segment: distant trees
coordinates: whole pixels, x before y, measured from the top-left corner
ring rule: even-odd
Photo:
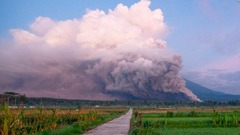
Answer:
[[[25,104],[27,102],[27,98],[25,94],[22,95],[22,94],[15,92],[5,92],[2,94],[0,94],[0,104],[4,103],[2,102],[6,102],[10,105],[12,105],[19,106]]]
[[[201,106],[205,107],[226,106],[240,106],[240,100],[224,101],[216,101],[210,100],[201,102],[181,101],[169,102],[165,101],[137,100],[126,100],[100,101],[80,100],[57,99],[51,98],[27,98],[25,94],[21,94],[16,92],[5,92],[2,94],[0,94],[0,105],[5,102],[6,102],[10,105],[17,106],[21,106],[26,105],[26,103],[31,106],[40,106],[42,105],[48,107],[46,106],[52,107],[56,106],[63,107],[80,107],[78,108],[97,106],[113,106],[120,107],[118,106],[126,107],[124,106],[137,107],[154,108],[175,107],[201,107]]]

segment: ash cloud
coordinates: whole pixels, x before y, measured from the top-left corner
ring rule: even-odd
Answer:
[[[13,37],[13,45],[9,48],[0,50],[1,61],[0,66],[0,86],[3,91],[13,89],[18,92],[23,92],[30,96],[41,96],[82,99],[100,99],[104,100],[115,99],[125,99],[128,97],[134,97],[138,99],[161,99],[161,93],[180,94],[184,95],[191,100],[200,101],[192,92],[185,87],[185,83],[179,74],[182,64],[181,57],[175,54],[167,48],[167,44],[164,38],[168,31],[165,23],[163,14],[160,9],[153,10],[149,9],[150,1],[143,0],[129,7],[119,3],[116,8],[105,13],[104,11],[98,9],[94,10],[89,10],[82,18],[69,20],[57,21],[47,17],[37,17],[35,21],[31,24],[29,30],[17,29],[10,30]]]

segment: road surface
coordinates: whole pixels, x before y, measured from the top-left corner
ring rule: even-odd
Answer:
[[[128,133],[128,131],[130,127],[130,120],[132,116],[132,109],[130,109],[126,114],[120,117],[108,122],[104,124],[99,126],[96,128],[85,133],[84,135],[127,135]]]

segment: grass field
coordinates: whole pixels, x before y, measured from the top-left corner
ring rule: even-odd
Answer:
[[[240,135],[240,123],[239,125],[240,115],[239,108],[225,107],[227,108],[175,108],[171,109],[167,108],[159,109],[135,109],[134,112],[133,117],[131,121],[131,129],[129,133],[131,135],[177,135],[175,134],[182,135],[236,135]]]
[[[240,128],[216,128],[208,127],[210,128],[205,127],[207,128],[155,128],[141,129],[135,129],[135,130],[131,132],[131,134],[146,135],[240,135]]]
[[[97,126],[102,123],[104,123],[125,113],[129,109],[125,108],[97,108],[65,109],[56,109],[58,108],[46,109],[41,108],[33,109],[10,109],[6,103],[0,110],[0,135],[24,135],[28,134],[47,135],[69,135],[80,134]]]

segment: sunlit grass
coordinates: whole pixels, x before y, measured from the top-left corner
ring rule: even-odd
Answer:
[[[0,131],[2,135],[29,134],[59,134],[57,135],[73,134],[77,133],[78,134],[93,128],[100,124],[117,117],[122,114],[128,109],[124,108],[117,108],[111,109],[107,108],[89,109],[58,109],[54,108],[50,109],[44,109],[40,107],[36,109],[10,109],[6,103],[1,109],[0,114]]]
[[[177,135],[175,134],[182,135],[220,135],[235,135],[240,134],[240,128],[239,119],[240,113],[236,107],[236,110],[230,108],[229,110],[222,108],[219,112],[214,109],[209,113],[209,110],[200,112],[201,111],[194,111],[195,107],[191,112],[189,109],[185,110],[182,107],[178,112],[176,108],[173,112],[168,111],[163,113],[160,109],[160,112],[148,113],[147,109],[143,110],[135,110],[133,117],[131,121],[131,129],[129,134],[134,135]]]

